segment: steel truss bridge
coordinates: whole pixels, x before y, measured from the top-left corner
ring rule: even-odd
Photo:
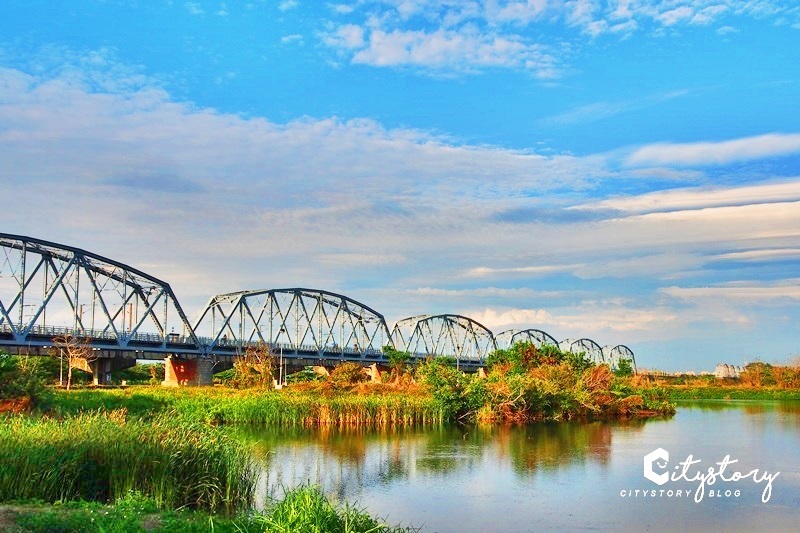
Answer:
[[[496,334],[472,318],[455,314],[421,315],[399,320],[390,330],[383,315],[364,304],[346,296],[323,290],[296,288],[243,291],[213,296],[194,322],[190,322],[168,283],[128,265],[81,249],[29,237],[0,233],[0,348],[19,353],[45,353],[59,336],[72,335],[87,340],[100,358],[157,359],[172,356],[230,361],[251,346],[265,345],[286,358],[301,363],[346,361],[385,362],[384,346],[410,352],[415,359],[441,355],[454,358],[465,371],[481,367],[488,355],[499,348],[508,348],[518,341],[530,341],[538,347],[551,345],[575,352],[583,352],[595,362],[606,362],[615,367],[621,358],[631,359],[635,369],[635,354],[624,345],[602,347],[591,339],[559,341],[540,329],[510,330]]]

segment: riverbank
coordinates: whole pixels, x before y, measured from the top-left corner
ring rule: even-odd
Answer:
[[[159,514],[190,509],[211,521],[246,520],[237,530],[306,530],[306,522],[317,524],[321,515],[344,513],[348,531],[383,531],[385,527],[362,513],[349,516],[350,506],[336,511],[318,491],[292,492],[261,515],[252,513],[257,478],[252,451],[245,441],[234,437],[237,428],[361,428],[366,429],[432,427],[458,423],[521,424],[536,421],[579,421],[639,418],[673,414],[675,407],[656,391],[638,391],[625,376],[616,375],[607,365],[595,365],[582,356],[525,344],[497,353],[487,361],[488,372],[465,375],[449,359],[433,359],[371,379],[358,364],[345,363],[333,370],[327,379],[292,384],[289,388],[276,391],[262,386],[178,388],[147,386],[64,390],[44,387],[35,364],[28,360],[6,359],[5,382],[15,383],[27,375],[32,385],[24,389],[28,402],[13,414],[1,415],[0,449],[12,451],[0,457],[0,502],[92,502],[101,505],[123,501],[131,494],[150,502]],[[97,509],[79,506],[52,520],[81,521]],[[253,368],[239,364],[245,377],[259,377]],[[256,379],[256,384],[271,383],[271,379]],[[113,509],[105,509],[111,516],[119,514]],[[365,530],[352,527],[363,522]],[[115,530],[113,524],[99,529]]]
[[[297,531],[341,533],[396,533],[410,531],[414,529],[388,525],[382,520],[371,516],[364,510],[350,505],[338,506],[325,497],[317,487],[303,486],[285,493],[284,497],[263,513],[240,513],[234,516],[217,515],[206,512],[186,509],[176,510],[160,508],[155,501],[136,492],[130,492],[112,504],[82,501],[74,501],[46,505],[36,502],[0,504],[0,530],[9,533],[52,531],[67,533],[98,532],[111,533],[150,532],[204,532],[211,531],[227,533],[274,531],[292,532]]]
[[[785,389],[773,387],[754,387],[742,385],[720,385],[698,386],[668,385],[657,388],[671,401],[682,400],[701,400],[705,399],[714,400],[800,400],[800,389]]]

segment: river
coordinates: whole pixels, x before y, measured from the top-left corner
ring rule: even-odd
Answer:
[[[353,502],[393,524],[412,525],[426,531],[506,531],[577,530],[684,531],[689,530],[800,531],[800,402],[705,401],[680,403],[676,415],[670,418],[619,422],[582,422],[542,423],[519,427],[454,427],[384,431],[330,430],[265,432],[247,435],[263,468],[259,493],[262,499],[281,496],[284,488],[306,483],[319,484],[333,499]],[[644,457],[660,448],[670,455],[650,460],[655,481],[644,477]],[[705,491],[699,492],[700,476],[706,476]],[[744,477],[734,482],[736,471]]]

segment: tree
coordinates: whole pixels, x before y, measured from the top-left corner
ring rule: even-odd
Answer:
[[[617,368],[614,372],[615,375],[619,377],[628,377],[634,374],[632,363],[631,359],[624,358],[620,358],[618,362]]]
[[[274,357],[270,346],[262,341],[257,344],[246,348],[244,355],[236,358],[234,362],[234,376],[233,381],[235,386],[242,387],[254,387],[267,388],[272,385],[275,365]]]
[[[54,344],[59,350],[59,355],[66,355],[68,368],[66,389],[70,391],[72,379],[72,371],[74,367],[84,368],[91,370],[91,363],[97,360],[89,340],[70,334],[65,334],[54,339]]]
[[[396,377],[400,375],[405,365],[411,358],[411,354],[406,351],[400,351],[389,345],[388,345],[383,348],[383,352],[386,356],[393,373]]]

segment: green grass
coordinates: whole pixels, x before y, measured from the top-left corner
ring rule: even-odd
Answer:
[[[157,415],[149,419],[129,418],[121,411],[86,413],[60,420],[17,416],[0,419],[0,501],[36,499],[51,502],[82,499],[109,503],[123,497],[131,491],[137,491],[151,498],[162,508],[190,507],[215,512],[230,512],[248,507],[252,500],[255,476],[251,460],[244,447],[220,430],[197,423],[177,422],[168,415]]]
[[[168,389],[156,387],[134,387],[127,389],[52,391],[41,403],[43,412],[59,416],[68,416],[87,411],[125,408],[131,416],[146,417],[159,412],[169,412],[173,418],[190,423],[200,423],[214,425],[249,425],[279,427],[305,427],[325,425],[376,427],[394,425],[405,426],[439,424],[446,422],[446,413],[430,395],[394,392],[386,394],[357,394],[342,392],[326,395],[312,392],[290,391],[235,390],[226,388]]]
[[[335,506],[315,487],[305,486],[286,492],[283,499],[262,513],[243,513],[234,517],[214,516],[202,511],[159,509],[154,501],[133,490],[110,505],[81,501],[46,506],[35,503],[0,506],[0,528],[11,533],[48,531],[68,533],[87,532],[120,533],[152,531],[162,532],[237,532],[380,533],[412,531],[408,529],[390,526],[359,508],[351,505]]]
[[[800,400],[800,390],[782,389],[764,387],[760,388],[725,386],[702,386],[698,387],[670,386],[660,387],[671,400],[716,399],[749,400]]]
[[[253,518],[253,524],[261,531],[288,533],[300,532],[311,533],[341,533],[405,531],[405,529],[392,527],[374,518],[362,509],[346,504],[342,507],[334,506],[317,487],[305,486],[287,492],[282,500],[278,502],[264,514]]]

